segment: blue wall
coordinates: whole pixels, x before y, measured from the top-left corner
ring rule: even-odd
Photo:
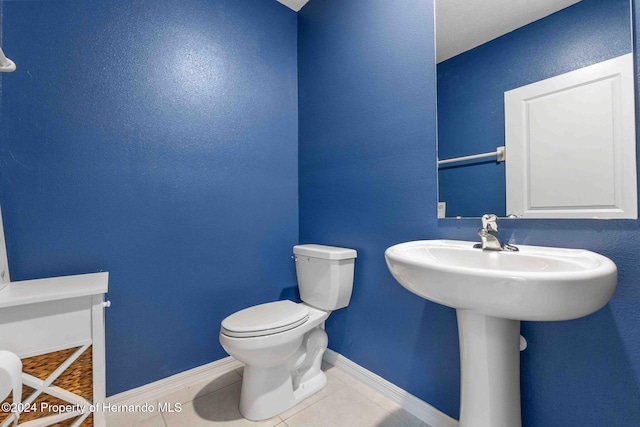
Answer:
[[[13,280],[107,270],[111,273],[109,298],[115,303],[107,312],[108,385],[109,395],[225,356],[217,341],[219,321],[226,315],[248,305],[294,295],[295,275],[288,254],[298,239],[298,211],[301,241],[348,246],[359,251],[352,304],[328,318],[330,347],[457,418],[460,375],[455,311],[426,301],[406,291],[388,274],[382,254],[388,246],[403,241],[426,238],[476,239],[478,220],[436,221],[435,68],[433,46],[432,3],[428,0],[312,0],[298,16],[299,87],[296,83],[296,15],[273,1],[226,0],[138,1],[59,0],[4,3],[3,41],[7,52],[18,64],[18,72],[2,76],[0,151],[0,190]],[[610,304],[590,317],[573,321],[522,324],[530,346],[522,355],[523,406],[525,426],[640,426],[640,230],[638,221],[574,221],[520,220],[501,224],[502,232],[516,243],[587,248],[611,257],[619,265],[620,283]]]
[[[408,240],[442,238],[477,240],[478,220],[436,220],[435,66],[433,52],[432,3],[426,0],[396,2],[381,0],[312,0],[299,14],[299,133],[300,241],[342,245],[358,249],[355,286],[351,306],[333,313],[327,323],[330,347],[456,418],[459,414],[458,336],[454,311],[429,302],[404,290],[389,274],[384,263],[384,251],[389,245]],[[530,345],[522,355],[523,418],[525,427],[608,426],[640,426],[640,233],[638,221],[544,220],[503,221],[500,231],[515,243],[591,249],[610,257],[619,266],[619,286],[610,304],[590,317],[566,322],[523,322],[522,330]]]
[[[114,305],[106,311],[108,395],[114,394],[226,356],[218,341],[219,323],[225,316],[248,305],[274,300],[296,284],[290,249],[298,242],[296,13],[273,1],[205,0],[62,0],[4,2],[3,37],[5,52],[18,64],[17,72],[2,76],[2,108],[0,152],[0,190],[12,280],[102,271],[110,271],[109,298]]]
[[[453,416],[458,416],[459,362],[455,311],[413,296],[393,280],[386,267],[383,254],[388,246],[402,241],[437,237],[435,151],[435,73],[433,39],[433,6],[429,0],[406,0],[401,2],[385,0],[313,0],[299,12],[298,52],[299,80],[299,128],[300,243],[313,242],[351,247],[358,251],[351,306],[333,313],[327,323],[330,347]]]
[[[538,81],[626,54],[631,52],[630,9],[628,0],[583,0],[577,4],[441,63],[437,65],[438,83],[438,154],[441,159],[491,151],[504,143],[504,92]],[[505,217],[505,164],[486,159],[440,167],[439,172],[439,201],[447,201],[447,216],[479,216],[489,211]]]

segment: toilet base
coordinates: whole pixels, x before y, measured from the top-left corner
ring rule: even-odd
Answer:
[[[239,410],[243,417],[249,420],[256,421],[270,418],[283,412],[322,389],[327,383],[326,375],[320,369],[323,354],[327,346],[327,337],[324,330],[317,328],[305,335],[302,347],[302,354],[294,355],[293,360],[300,360],[293,369],[289,363],[272,367],[245,365],[243,376]]]
[[[321,372],[301,385],[297,390],[293,391],[291,384],[291,377],[289,373],[282,376],[282,372],[276,374],[273,369],[258,368],[257,370],[266,372],[257,372],[249,367],[245,367],[239,410],[243,417],[249,420],[256,421],[271,418],[289,409],[322,389],[327,383],[326,375]],[[275,383],[274,379],[280,377],[280,384]]]

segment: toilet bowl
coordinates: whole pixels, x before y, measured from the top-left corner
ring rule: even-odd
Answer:
[[[321,245],[299,245],[294,247],[296,258],[296,269],[302,304],[287,300],[265,303],[241,310],[229,316],[222,321],[220,333],[220,343],[229,354],[245,364],[239,408],[242,415],[249,420],[262,420],[278,415],[326,386],[326,377],[320,368],[323,354],[327,347],[328,337],[322,326],[333,310],[347,306],[350,300],[353,281],[354,262],[357,255],[355,250]]]

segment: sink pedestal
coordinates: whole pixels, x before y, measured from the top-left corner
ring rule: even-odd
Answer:
[[[614,293],[617,282],[617,268],[611,260],[601,255],[585,250],[518,245],[519,251],[481,250],[474,248],[475,242],[443,240],[425,240],[402,243],[392,246],[385,251],[385,258],[390,271],[396,280],[409,291],[428,300],[456,309],[458,322],[461,354],[461,402],[460,427],[521,427],[520,376],[520,321],[557,321],[574,319],[589,315],[603,307]]]
[[[467,310],[457,309],[461,359],[461,394],[460,427],[521,427],[520,372],[520,321],[492,317]]]

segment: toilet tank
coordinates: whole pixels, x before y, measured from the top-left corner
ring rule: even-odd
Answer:
[[[296,257],[296,272],[301,299],[306,303],[319,309],[331,311],[345,307],[349,304],[352,292],[354,273],[354,265],[357,252],[352,249],[337,247],[312,244],[294,246],[294,253]]]

